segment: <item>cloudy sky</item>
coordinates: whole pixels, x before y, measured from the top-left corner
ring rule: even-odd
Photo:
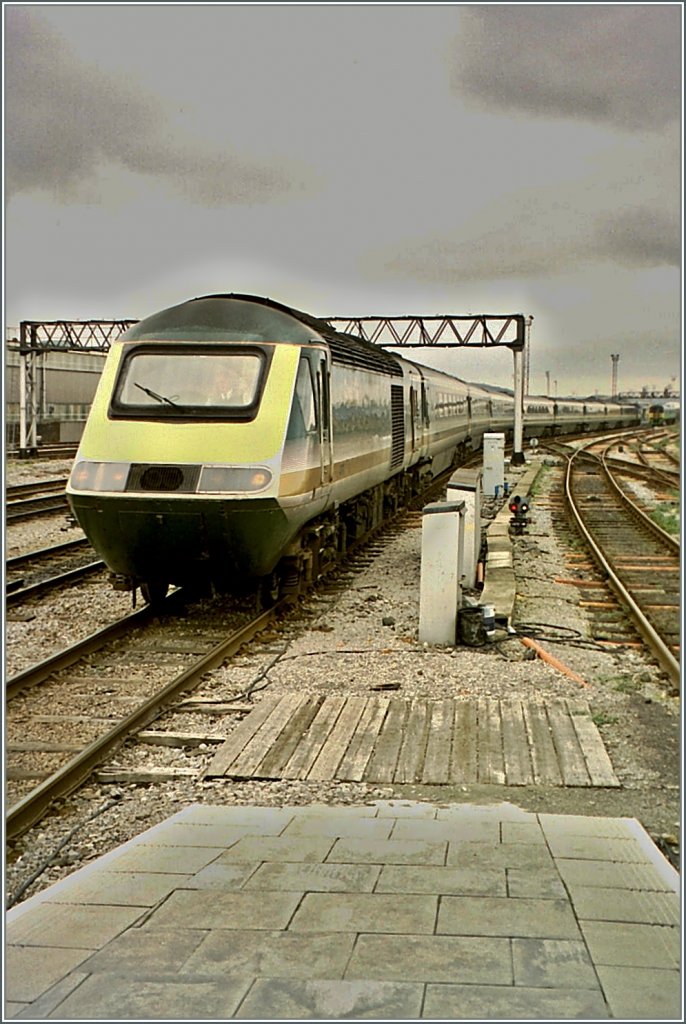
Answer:
[[[610,391],[612,353],[619,353],[619,390],[680,381],[682,4],[370,4],[52,5],[10,3],[5,5],[5,320],[138,318],[197,295],[235,290],[268,296],[319,316],[496,313],[532,315],[530,391],[544,392],[548,373],[561,395]],[[511,386],[511,353],[463,349],[449,352],[411,350],[410,356],[473,379]]]

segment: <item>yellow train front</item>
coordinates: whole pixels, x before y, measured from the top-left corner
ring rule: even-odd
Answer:
[[[466,384],[419,367],[370,344],[334,332],[323,322],[261,297],[220,294],[194,299],[146,318],[120,337],[110,350],[69,481],[67,495],[74,516],[111,571],[116,588],[141,589],[146,600],[160,599],[170,585],[208,579],[221,588],[236,590],[247,580],[261,578],[272,597],[314,575],[337,551],[373,526],[412,489],[451,464],[460,446],[469,442]]]

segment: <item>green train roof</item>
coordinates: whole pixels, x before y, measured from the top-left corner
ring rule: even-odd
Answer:
[[[301,345],[323,340],[330,346],[334,362],[367,367],[396,376],[403,374],[398,358],[364,339],[335,331],[323,320],[263,297],[234,293],[198,297],[156,313],[137,323],[121,336],[120,341],[153,341],[194,340],[208,342],[242,341],[265,342],[277,341]]]

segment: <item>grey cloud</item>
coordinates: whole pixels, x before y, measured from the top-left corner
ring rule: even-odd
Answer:
[[[608,123],[627,130],[659,129],[680,117],[681,85],[681,4],[613,5],[540,5],[500,4],[487,7],[465,7],[461,12],[461,29],[452,54],[452,85],[456,90],[496,110]]]
[[[5,95],[5,175],[7,195],[41,189],[65,199],[89,196],[88,183],[94,181],[99,166],[107,161],[138,174],[159,176],[187,198],[206,206],[272,199],[307,185],[309,174],[300,168],[273,168],[202,141],[181,141],[168,119],[168,113],[157,98],[146,96],[126,83],[100,72],[96,66],[78,62],[46,24],[24,8],[7,9],[6,26]]]
[[[503,220],[499,227],[486,227],[480,232],[473,224],[470,230],[450,236],[414,243],[404,243],[401,256],[377,251],[367,257],[368,269],[383,267],[383,276],[409,275],[418,281],[448,283],[458,278],[463,281],[529,279],[574,270],[584,264],[613,263],[620,266],[641,269],[680,265],[679,227],[675,219],[664,212],[646,205],[598,216],[559,204],[541,202]]]
[[[646,207],[615,213],[600,220],[593,243],[597,256],[605,255],[618,263],[632,267],[680,266],[681,256],[680,248],[679,227],[676,216],[672,217]]]

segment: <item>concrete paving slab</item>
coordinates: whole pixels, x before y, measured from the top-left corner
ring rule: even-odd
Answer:
[[[573,885],[568,888],[574,910],[579,919],[669,925],[680,925],[680,900],[676,893],[624,891],[619,896],[617,888],[586,887]]]
[[[285,839],[294,836],[312,836],[343,837],[355,839],[388,839],[394,824],[393,819],[379,819],[375,817],[342,815],[335,809],[336,813],[326,816],[320,814],[315,816],[305,815],[299,815],[294,818],[282,834]]]
[[[554,859],[548,848],[541,844],[505,843],[494,844],[493,843],[449,843],[446,861],[448,866],[457,866],[512,867],[519,867],[528,871],[539,869],[554,869]]]
[[[521,986],[517,987],[491,985],[427,984],[422,1016],[429,1019],[506,1020],[550,1021],[565,1019],[583,1019],[596,1020],[607,1019],[610,1015],[602,993],[596,989],[586,990],[572,990],[556,988],[541,989]]]
[[[518,822],[504,821],[501,825],[501,833],[503,842],[508,843],[531,843],[546,844],[546,838],[540,826],[537,821],[523,822]]]
[[[440,813],[441,809],[429,804],[396,800],[376,801],[375,805],[378,819],[388,817],[400,819],[410,818],[414,819],[435,820]]]
[[[194,873],[213,861],[222,853],[221,848],[212,847],[152,846],[138,843],[126,846],[109,861],[108,870],[114,872],[120,871],[129,873],[134,872],[169,873],[183,875]]]
[[[362,840],[338,839],[327,857],[328,862],[407,864],[444,864],[446,853],[447,843],[409,840]]]
[[[82,969],[90,973],[108,973],[140,975],[143,971],[148,978],[157,975],[167,976],[179,970],[207,936],[208,931],[198,928],[190,928],[181,930],[167,929],[136,928],[130,930],[114,939],[84,962]]]
[[[232,973],[285,978],[322,979],[341,979],[352,953],[356,935],[337,932],[299,933],[288,931],[258,931],[244,929],[239,931],[210,931],[193,954],[183,963],[182,974],[223,976],[230,967]]]
[[[639,967],[600,966],[597,971],[614,1018],[629,1020],[646,1019],[655,1021],[684,1020],[683,1015],[678,1009],[682,995],[681,977],[678,971]]]
[[[595,971],[585,945],[582,941],[554,939],[516,938],[512,940],[512,952],[516,985],[539,987],[557,987],[567,989],[592,989],[598,987]]]
[[[88,876],[69,887],[60,890],[48,896],[47,902],[61,903],[136,906],[143,907],[150,907],[155,905],[178,887],[187,885],[192,877],[167,873],[147,872],[117,872],[104,870]]]
[[[537,821],[537,815],[516,806],[506,801],[487,805],[453,804],[445,806],[438,806],[434,816],[440,821],[448,820],[467,821],[488,821],[494,819],[502,822],[509,821]]]
[[[442,840],[449,840],[456,843],[460,841],[498,843],[500,839],[500,824],[497,819],[488,821],[471,819],[454,819],[432,820],[403,819],[396,821],[391,838],[398,841],[407,840],[422,840],[430,842],[438,842]]]
[[[105,985],[102,975],[93,975],[85,979],[81,985],[65,999],[57,1009],[48,1015],[48,1019],[69,1020],[129,1020],[138,1021],[148,1019],[162,1020],[189,1019],[193,1020],[226,1019],[233,1015],[252,983],[253,978],[237,978],[227,974],[220,980],[187,981],[174,979],[150,980],[121,976],[111,973]]]
[[[202,890],[181,890],[176,892],[148,917],[148,925],[156,929],[161,928],[185,929],[190,927],[241,929],[250,927],[256,929],[286,928],[301,900],[302,893],[271,893],[268,902],[261,893],[244,891],[224,893]]]
[[[547,839],[563,836],[588,836],[610,838],[635,838],[630,819],[622,819],[602,817],[590,817],[574,815],[539,814],[539,820],[541,829]]]
[[[246,889],[308,892],[370,892],[374,890],[381,870],[381,865],[324,863],[320,864],[263,863],[246,883]]]
[[[511,986],[513,982],[512,960],[509,940],[504,938],[464,937],[429,935],[374,935],[364,934],[359,937],[345,977],[354,978],[391,979],[430,982],[459,982],[467,984],[493,983]]]
[[[184,809],[174,816],[174,821],[195,824],[209,824],[247,827],[251,834],[266,834],[279,835],[298,812],[298,808],[287,808],[246,805],[230,806],[206,804],[195,804]],[[313,811],[312,806],[307,809]]]
[[[436,895],[416,896],[409,895],[400,900],[393,894],[306,893],[289,926],[291,930],[319,931],[332,929],[344,933],[378,932],[411,934],[418,933],[433,933],[435,925],[438,900]]]
[[[231,861],[286,861],[310,863],[323,861],[334,845],[335,841],[333,837],[317,836],[265,837],[246,835],[220,857],[218,862],[223,863]]]
[[[566,900],[519,898],[500,898],[465,896],[442,896],[436,928],[437,934],[510,936],[545,938],[582,939],[574,913]]]
[[[509,867],[505,869],[506,875],[507,895],[511,897],[527,897],[543,899],[558,899],[567,897],[567,891],[557,871],[540,868],[535,873],[523,868]]]
[[[13,921],[12,928],[6,930],[6,946],[17,946],[56,947],[62,949],[95,950],[140,920],[146,912],[144,908],[133,907],[88,905],[69,906],[44,901],[40,914],[26,915]]]
[[[7,1019],[289,1019],[349,1017],[355,1019],[601,1019],[611,1016],[639,1018],[680,1019],[678,876],[635,820],[531,814],[506,803],[484,807],[382,800],[359,808],[192,806],[7,913]],[[168,845],[174,835],[183,845]]]
[[[505,870],[501,868],[453,868],[441,866],[385,864],[381,869],[381,873],[375,888],[376,892],[416,893],[455,894],[468,895],[507,896],[507,882]]]
[[[222,891],[240,890],[260,867],[260,861],[244,862],[233,862],[216,860],[185,880],[182,887],[189,889],[212,889]]]
[[[581,921],[580,926],[594,963],[601,965],[614,966],[666,968],[675,969],[679,967],[681,946],[679,929],[667,926],[617,922]]]
[[[33,1001],[12,1019],[20,1019],[37,1020],[48,1019],[51,1013],[55,1011],[71,993],[77,989],[90,975],[78,970],[69,973],[37,999]]]
[[[290,809],[291,819],[307,820],[317,817],[329,820],[334,813],[337,818],[374,818],[379,817],[379,803],[369,803],[371,804],[334,806],[323,804],[312,804]]]
[[[60,948],[52,949],[47,956],[45,947],[8,945],[5,952],[5,988],[4,995],[6,1000],[28,1003],[38,998],[65,975],[71,972],[91,956],[91,949],[74,949]],[[19,1006],[17,1011],[23,1008]]]
[[[150,834],[140,838],[139,845],[152,846],[185,847],[218,847],[225,850],[245,836],[245,826],[238,824],[204,824],[192,822],[173,822]],[[267,825],[262,825],[255,833],[251,825],[251,834],[279,835]]]
[[[557,859],[556,865],[561,877],[567,886],[580,886],[648,891],[678,892],[678,877],[674,871],[675,880],[671,885],[665,872],[660,874],[651,863],[625,863],[608,861]]]
[[[256,982],[237,1014],[237,1019],[267,1020],[288,1019],[353,1019],[391,1020],[414,1019],[420,1017],[423,994],[423,985],[405,983],[357,981],[304,981],[277,979]]]
[[[549,835],[548,842],[551,852],[555,858],[585,859],[594,860],[604,859],[615,862],[640,863],[645,861],[644,853],[638,842],[632,838],[624,838],[618,839],[595,836],[563,835]]]

